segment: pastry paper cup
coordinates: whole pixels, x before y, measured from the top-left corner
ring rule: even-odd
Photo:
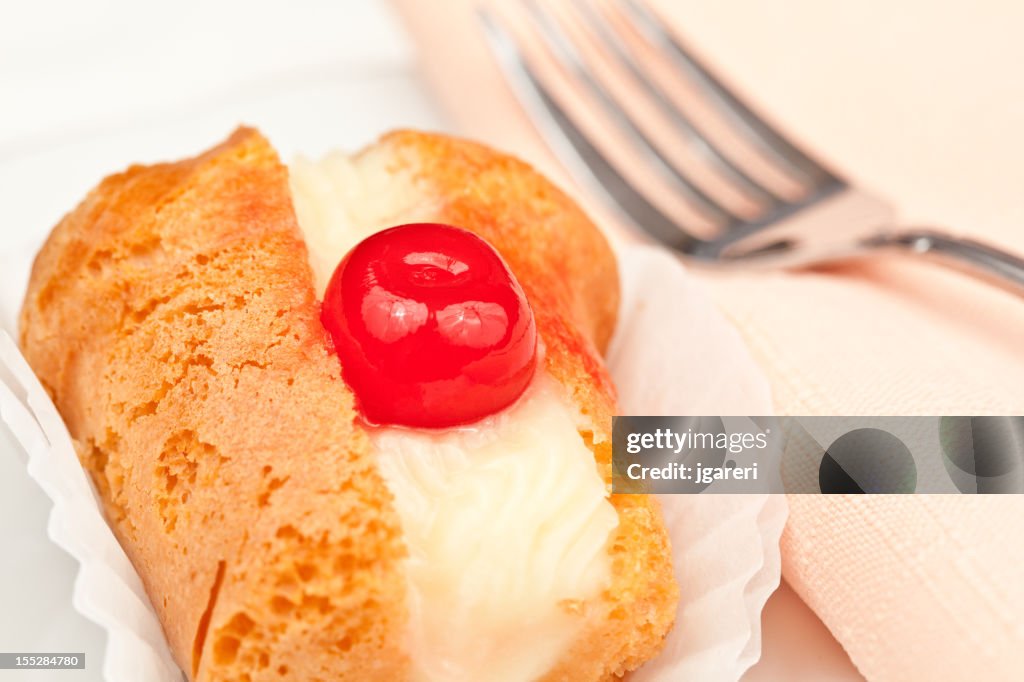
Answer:
[[[707,495],[658,495],[671,538],[675,571],[681,594],[675,625],[661,654],[634,674],[632,680],[664,682],[683,680],[736,681],[759,659],[761,650],[761,613],[768,597],[779,585],[781,570],[779,540],[789,511],[784,495]],[[637,415],[773,415],[770,387],[736,330],[723,317],[699,283],[667,251],[650,247],[629,247],[618,254],[623,296],[616,334],[608,352],[608,366],[618,387],[621,413]]]
[[[780,582],[779,538],[788,511],[783,496],[753,495],[660,495],[670,536],[681,594],[676,623],[663,652],[631,677],[646,682],[686,679],[735,682],[760,656],[760,616],[764,603]],[[102,669],[104,679],[113,682],[179,682],[184,676],[173,661],[160,626],[139,577],[103,519],[94,489],[80,466],[65,424],[8,334],[0,330],[0,415],[28,454],[28,472],[53,502],[47,536],[81,563],[73,591],[73,607],[105,630],[108,636]],[[621,410],[631,414],[771,414],[768,386],[737,335],[675,259],[653,248],[632,248],[619,255],[624,285],[622,314],[608,363],[620,392]]]
[[[27,471],[53,502],[47,527],[48,538],[81,563],[72,594],[74,608],[106,631],[107,641],[102,670],[104,679],[113,682],[181,682],[182,674],[173,661],[160,625],[135,570],[102,517],[96,493],[78,461],[68,432],[56,409],[8,334],[0,330],[0,416],[28,455]]]

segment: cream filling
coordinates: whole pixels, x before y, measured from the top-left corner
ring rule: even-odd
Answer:
[[[583,625],[582,602],[598,593],[608,582],[607,540],[618,520],[591,454],[577,431],[577,418],[562,399],[559,385],[544,375],[515,406],[475,428],[435,434],[399,429],[381,429],[372,439],[380,454],[379,468],[396,501],[410,555],[407,565],[410,594],[410,648],[418,678],[426,680],[533,680],[545,673],[560,659]]]
[[[585,623],[582,603],[599,595],[611,579],[607,542],[619,519],[580,431],[591,428],[555,380],[541,370],[523,397],[513,407],[466,428],[438,431],[383,427],[372,430],[371,440],[383,478],[393,496],[409,552],[406,569],[410,615],[407,637],[416,679],[517,681],[539,678],[562,657]],[[291,182],[296,210],[309,249],[321,296],[337,262],[362,238],[380,229],[409,220],[423,220],[424,199],[410,179],[391,173],[386,160],[370,153],[356,159],[334,154],[318,162],[300,160],[291,167]]]
[[[306,242],[320,299],[329,280],[339,262],[349,250],[366,237],[382,229],[407,222],[423,221],[424,208],[430,213],[430,206],[411,178],[404,174],[391,172],[392,160],[382,150],[374,148],[354,158],[336,151],[315,162],[299,157],[289,167],[290,181],[295,211]]]

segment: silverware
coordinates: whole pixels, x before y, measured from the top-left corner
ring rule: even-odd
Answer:
[[[885,249],[929,256],[1024,295],[1024,259],[989,245],[928,228],[895,227],[893,206],[855,186],[786,137],[722,83],[656,15],[637,0],[590,1],[574,0],[557,8],[534,0],[523,0],[511,5],[522,8],[525,27],[513,32],[509,19],[486,7],[477,10],[489,46],[522,105],[551,148],[578,181],[659,242],[693,259],[720,264],[796,268],[861,256]],[[685,216],[659,202],[656,189],[636,179],[601,143],[606,135],[621,140],[686,206]],[[609,66],[619,69],[629,83],[671,124],[671,139],[652,133],[609,84]],[[558,89],[548,83],[543,70],[516,36],[525,31],[539,39],[545,56],[570,87]],[[566,105],[558,95],[568,89],[584,95],[602,119],[597,133],[584,124],[579,110]],[[756,153],[742,160],[706,130],[714,127],[727,132]],[[687,146],[698,167],[682,168],[674,153],[681,143]],[[681,85],[678,91],[653,75],[659,66]],[[789,183],[789,192],[767,181],[767,171]],[[749,167],[754,156],[763,160],[760,177]],[[682,104],[679,91],[688,88],[697,95]],[[722,198],[725,194],[742,197],[742,208]],[[715,176],[720,191],[710,190],[706,178]],[[699,105],[708,111],[703,122],[693,112]]]

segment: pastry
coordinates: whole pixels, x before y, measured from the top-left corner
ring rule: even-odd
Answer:
[[[677,598],[667,537],[656,501],[645,495],[610,495],[610,432],[615,393],[599,357],[614,327],[618,292],[614,258],[599,232],[567,197],[523,163],[474,143],[417,132],[394,132],[352,158],[338,154],[285,167],[260,133],[242,128],[220,145],[188,161],[130,168],[101,182],[54,230],[35,261],[20,321],[22,349],[61,412],[102,501],[106,517],[143,580],[176,659],[191,680],[604,680],[625,674],[656,654],[673,620]],[[485,275],[462,298],[402,293],[401,286],[446,287],[480,271]]]

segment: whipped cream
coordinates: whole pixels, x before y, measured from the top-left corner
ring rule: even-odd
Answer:
[[[407,637],[414,677],[420,680],[519,682],[543,676],[564,654],[585,624],[581,602],[598,597],[611,580],[607,543],[619,520],[590,451],[580,434],[593,428],[567,397],[561,385],[541,370],[525,393],[512,407],[468,427],[441,431],[380,427],[370,432],[379,467],[401,520],[410,558],[405,562],[410,613]],[[295,210],[305,235],[320,296],[337,264],[355,244],[376,231],[404,222],[431,220],[430,202],[410,177],[392,171],[386,156],[372,151],[355,158],[334,153],[317,162],[298,160],[290,169]]]
[[[392,170],[393,161],[380,150],[375,148],[354,158],[336,151],[314,162],[299,156],[289,167],[290,183],[296,216],[305,237],[318,294],[321,298],[336,267],[349,250],[368,236],[385,228],[409,222],[426,222],[430,205],[409,174]]]
[[[584,621],[574,605],[598,594],[609,583],[608,537],[619,521],[590,451],[579,435],[580,416],[567,406],[560,386],[542,373],[517,404],[472,428],[437,433],[397,428],[378,428],[370,437],[379,455],[378,466],[394,498],[410,555],[407,562],[410,602],[410,650],[417,679],[427,680],[471,680],[518,681],[536,679],[551,668],[579,633]]]

